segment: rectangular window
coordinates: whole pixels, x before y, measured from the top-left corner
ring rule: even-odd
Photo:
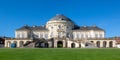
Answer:
[[[22,34],[22,38],[25,38],[25,36],[23,32]]]
[[[77,34],[77,38],[79,39],[79,34]]]
[[[84,36],[85,35],[81,34],[81,38],[84,38]]]
[[[104,35],[100,34],[100,38],[103,38],[103,36]]]
[[[73,37],[75,40],[76,38],[76,34],[74,32]]]
[[[45,33],[45,39],[49,38],[48,37],[47,33],[46,35]]]
[[[53,33],[52,31],[50,37],[53,37]]]
[[[17,34],[17,38],[20,38],[20,34]]]
[[[43,38],[43,34],[40,34],[40,38]]]
[[[95,34],[95,38],[98,38],[98,34]]]
[[[88,37],[88,35],[84,35],[86,36],[87,39]]]

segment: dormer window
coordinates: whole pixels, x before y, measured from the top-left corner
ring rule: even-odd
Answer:
[[[67,30],[69,28],[67,25]]]
[[[60,20],[65,20],[63,18]]]
[[[50,28],[53,29],[53,27]]]
[[[61,26],[59,25],[58,24],[58,28],[61,29]]]

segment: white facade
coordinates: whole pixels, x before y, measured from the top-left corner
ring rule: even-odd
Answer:
[[[104,39],[105,37],[105,31],[102,29],[96,26],[78,26],[70,19],[62,15],[56,15],[56,16],[49,20],[46,24],[47,25],[41,26],[31,26],[33,27],[27,26],[27,25],[20,28],[15,31],[15,39],[11,40],[12,39],[6,39],[5,43],[5,47],[11,47],[7,45],[10,45],[6,43],[9,41],[10,43],[10,41],[14,41],[15,40],[19,42],[20,40],[18,39],[22,39],[22,41],[27,41],[23,39],[27,39],[36,38],[40,39],[43,38],[47,40],[52,38],[56,38],[58,39],[54,39],[54,43],[53,41],[48,41],[49,45],[49,48],[51,45],[51,48],[53,43],[54,46],[52,47],[57,47],[58,40],[59,41],[63,42],[62,43],[62,46],[65,47],[71,48],[71,44],[74,43],[73,45],[76,45],[73,47],[85,47],[86,45],[84,44],[89,43],[91,43],[87,41],[93,41],[95,45],[93,46],[96,46],[96,42],[99,41],[103,42],[104,41],[108,42],[110,41],[114,42],[112,44],[114,45],[111,47],[116,47],[115,44],[115,40],[101,40],[99,39]],[[106,47],[109,47],[109,45],[107,42],[106,45],[107,43]],[[103,44],[99,47],[103,47],[102,45],[104,44],[100,43],[101,44]],[[19,44],[16,46],[19,47]],[[66,39],[61,39],[64,38]],[[92,39],[94,40],[89,40]],[[91,44],[93,44],[92,42]],[[95,40],[96,39],[98,40]]]

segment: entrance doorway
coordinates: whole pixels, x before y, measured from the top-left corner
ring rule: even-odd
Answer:
[[[100,41],[97,41],[96,44],[99,49],[100,47]]]
[[[64,47],[63,46],[63,42],[62,41],[58,41],[57,43],[57,47],[60,48]]]
[[[71,46],[71,48],[75,48],[75,43],[72,43]]]
[[[106,48],[107,42],[105,41],[103,41],[103,48]]]
[[[113,42],[111,40],[109,43],[109,47],[112,48],[113,46]]]
[[[49,44],[47,43],[45,43],[45,48],[48,48],[49,46]]]

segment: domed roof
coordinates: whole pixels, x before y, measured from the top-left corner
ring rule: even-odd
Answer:
[[[61,14],[55,14],[57,15],[49,20],[52,21],[61,20],[64,21],[71,21],[72,23],[72,20],[65,16]]]

